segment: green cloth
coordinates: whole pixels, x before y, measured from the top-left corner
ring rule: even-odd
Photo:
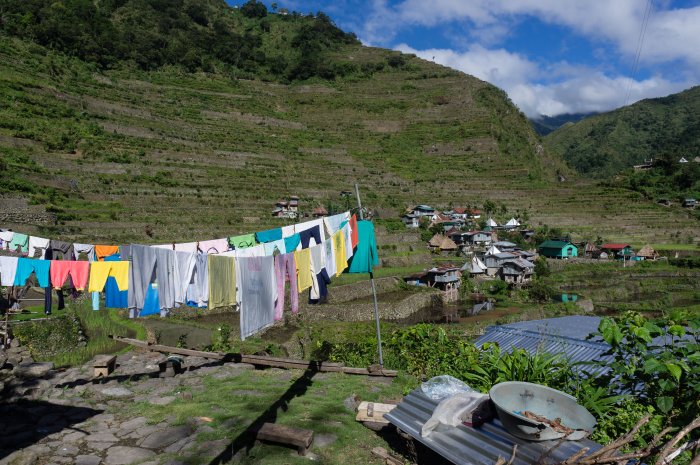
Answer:
[[[237,249],[245,248],[254,246],[258,243],[255,237],[255,233],[250,233],[252,234],[248,234],[242,235],[229,237],[228,240],[230,245]]]
[[[374,266],[379,264],[374,226],[371,221],[358,221],[357,225],[358,233],[358,243],[350,262],[348,273],[367,273],[372,272]]]
[[[12,240],[10,244],[10,248],[12,251],[16,251],[18,246],[21,247],[21,252],[28,252],[29,240],[29,236],[27,235],[15,232],[13,236]]]
[[[207,257],[208,261],[209,299],[208,306],[210,309],[228,306],[232,306],[236,304],[236,278],[235,257],[221,256],[212,254]]]

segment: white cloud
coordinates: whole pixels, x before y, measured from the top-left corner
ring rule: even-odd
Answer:
[[[385,0],[373,0],[374,9],[362,35],[377,43],[386,43],[399,29],[413,25],[432,27],[457,21],[467,21],[472,32],[478,31],[488,37],[504,37],[503,25],[517,18],[533,17],[547,23],[566,27],[594,42],[610,43],[632,63],[637,49],[640,30],[647,2],[636,0],[462,0],[406,0],[391,8]],[[663,10],[667,5],[658,4],[651,14],[646,33],[641,59],[643,63],[664,63],[679,60],[700,71],[700,19],[700,6]]]
[[[406,53],[413,53],[420,57],[467,73],[489,82],[505,90],[516,105],[528,116],[535,117],[542,114],[552,116],[565,113],[599,112],[608,111],[624,105],[628,90],[630,94],[629,104],[644,98],[664,96],[681,90],[690,86],[689,82],[677,83],[658,77],[637,81],[621,76],[609,77],[602,73],[564,62],[553,65],[544,70],[535,63],[522,56],[503,49],[492,50],[476,45],[461,53],[448,49],[438,49],[416,50],[405,44],[401,44],[395,48]],[[544,77],[557,80],[542,83]]]

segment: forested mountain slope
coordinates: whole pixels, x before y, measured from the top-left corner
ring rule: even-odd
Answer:
[[[409,204],[428,203],[436,206],[481,205],[486,199],[505,205],[510,212],[528,210],[533,223],[556,224],[585,236],[607,233],[610,237],[667,240],[669,217],[679,232],[694,231],[697,224],[680,213],[672,213],[621,189],[595,187],[584,181],[573,181],[561,159],[544,151],[529,123],[500,90],[480,80],[411,56],[360,45],[353,36],[337,29],[327,17],[272,14],[249,2],[250,9],[233,9],[218,1],[104,0],[96,2],[78,0],[16,2],[14,7],[0,12],[0,144],[3,203],[0,222],[20,230],[55,237],[125,242],[185,241],[217,237],[281,224],[269,214],[277,199],[300,195],[302,210],[309,212],[316,206],[345,204],[338,194],[359,182],[367,205],[396,216]],[[66,37],[69,23],[82,24],[75,43],[50,39]],[[55,216],[48,218],[31,214],[45,210]],[[570,181],[557,183],[557,173],[564,174]],[[111,40],[99,38],[109,32]]]
[[[665,155],[672,156],[676,159],[700,156],[700,87],[695,87],[683,92],[662,98],[644,100],[627,107],[590,117],[574,124],[568,124],[553,132],[545,138],[546,145],[551,150],[559,154],[576,170],[586,175],[601,178],[611,176],[651,158],[659,158]]]

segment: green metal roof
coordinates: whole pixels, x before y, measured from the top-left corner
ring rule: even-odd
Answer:
[[[566,247],[567,246],[572,245],[574,245],[569,242],[563,241],[548,240],[541,243],[538,247],[539,249],[544,248],[558,249],[562,249]]]

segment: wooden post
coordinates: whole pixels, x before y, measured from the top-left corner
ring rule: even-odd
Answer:
[[[383,358],[381,337],[380,324],[377,299],[376,288],[372,271],[369,272],[373,298],[375,319],[376,323],[376,332],[378,344],[378,348],[379,364],[382,369],[383,367]],[[362,220],[364,219],[362,207],[360,197],[359,191],[359,187],[357,183],[355,183],[355,189],[358,203],[360,218]]]

